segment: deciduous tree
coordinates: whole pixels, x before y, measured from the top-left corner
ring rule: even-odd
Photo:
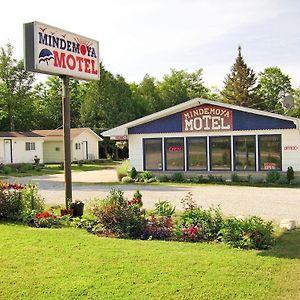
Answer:
[[[281,98],[289,93],[291,93],[292,89],[291,81],[290,77],[282,72],[280,68],[276,67],[270,67],[263,70],[265,71],[259,73],[259,78],[258,85],[256,90],[256,94],[259,100],[256,105],[256,107],[265,110],[272,112],[282,113],[283,111],[282,107],[279,101]]]
[[[31,92],[32,84],[34,81],[34,76],[32,73],[25,71],[24,64],[22,60],[19,61],[13,58],[13,49],[12,45],[8,43],[8,44],[0,48],[0,105],[1,103],[0,112],[1,129],[13,131],[16,130],[26,130],[28,126],[28,120],[30,120],[32,111],[31,104]]]

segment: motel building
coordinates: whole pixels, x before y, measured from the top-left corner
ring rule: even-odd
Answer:
[[[272,113],[199,98],[195,98],[186,102],[111,129],[102,133],[103,136],[107,136],[115,140],[128,140],[130,164],[139,171],[168,172],[206,173],[211,172],[256,172],[273,170],[286,171],[291,165],[295,171],[300,171],[300,119],[294,118]]]

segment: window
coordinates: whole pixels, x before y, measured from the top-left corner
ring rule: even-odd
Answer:
[[[25,146],[26,151],[30,151],[35,150],[35,142],[27,142],[26,141]]]
[[[144,139],[144,169],[147,170],[162,170],[162,139],[158,138],[154,138],[152,139]]]
[[[255,171],[256,169],[255,155],[256,151],[256,145],[255,136],[236,136],[234,138],[235,160],[234,158],[235,164],[235,170],[242,170]]]
[[[260,170],[281,170],[281,135],[264,135],[258,137],[259,141],[259,162]]]
[[[231,137],[211,137],[210,140],[210,154],[211,166],[211,170],[231,170]]]
[[[81,145],[79,144],[81,143],[75,143],[75,148],[76,150],[80,150]]]
[[[207,144],[206,137],[194,137],[192,138],[187,138],[188,159],[188,170],[207,170]]]
[[[184,139],[182,138],[166,138],[165,140],[165,144],[166,164],[166,170],[184,170]]]
[[[60,148],[59,147],[55,147],[55,151],[60,151]]]

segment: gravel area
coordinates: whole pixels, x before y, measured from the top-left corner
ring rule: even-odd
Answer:
[[[242,215],[247,216],[252,215],[256,215],[266,219],[277,221],[288,218],[296,220],[300,224],[300,188],[265,188],[213,185],[183,186],[131,185],[105,185],[104,182],[117,182],[117,176],[115,170],[102,170],[100,171],[76,172],[72,173],[73,189],[73,199],[80,199],[86,201],[94,197],[106,197],[111,188],[118,188],[124,191],[125,196],[130,198],[135,190],[138,189],[142,192],[144,205],[147,208],[152,208],[155,202],[159,200],[167,200],[176,205],[177,209],[181,209],[181,200],[188,192],[192,192],[194,199],[204,208],[220,206],[224,214],[237,216]],[[38,185],[41,194],[47,203],[52,204],[64,204],[64,174],[58,174],[38,177],[10,178],[10,181],[24,183],[32,182]]]

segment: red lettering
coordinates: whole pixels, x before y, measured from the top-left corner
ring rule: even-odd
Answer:
[[[74,70],[76,66],[76,62],[74,56],[70,54],[69,54],[66,59],[67,65],[70,70]]]
[[[97,75],[98,73],[97,67],[95,70],[95,61],[93,60],[91,60],[92,68],[92,74]]]
[[[65,53],[62,52],[60,53],[55,50],[53,50],[54,58],[54,66],[57,67],[66,69],[65,60]]]
[[[76,59],[78,63],[78,71],[82,72],[83,71],[82,67],[83,59],[82,57],[78,57],[77,55]]]
[[[91,73],[90,66],[90,64],[91,60],[87,58],[84,58],[85,68],[84,72],[87,73]]]
[[[97,66],[96,65],[96,61],[89,58],[84,58],[79,56],[75,56],[71,54],[66,55],[66,53],[53,50],[54,60],[54,67],[66,69],[68,69],[72,71],[74,70],[79,72],[90,73],[94,75],[98,74]]]

